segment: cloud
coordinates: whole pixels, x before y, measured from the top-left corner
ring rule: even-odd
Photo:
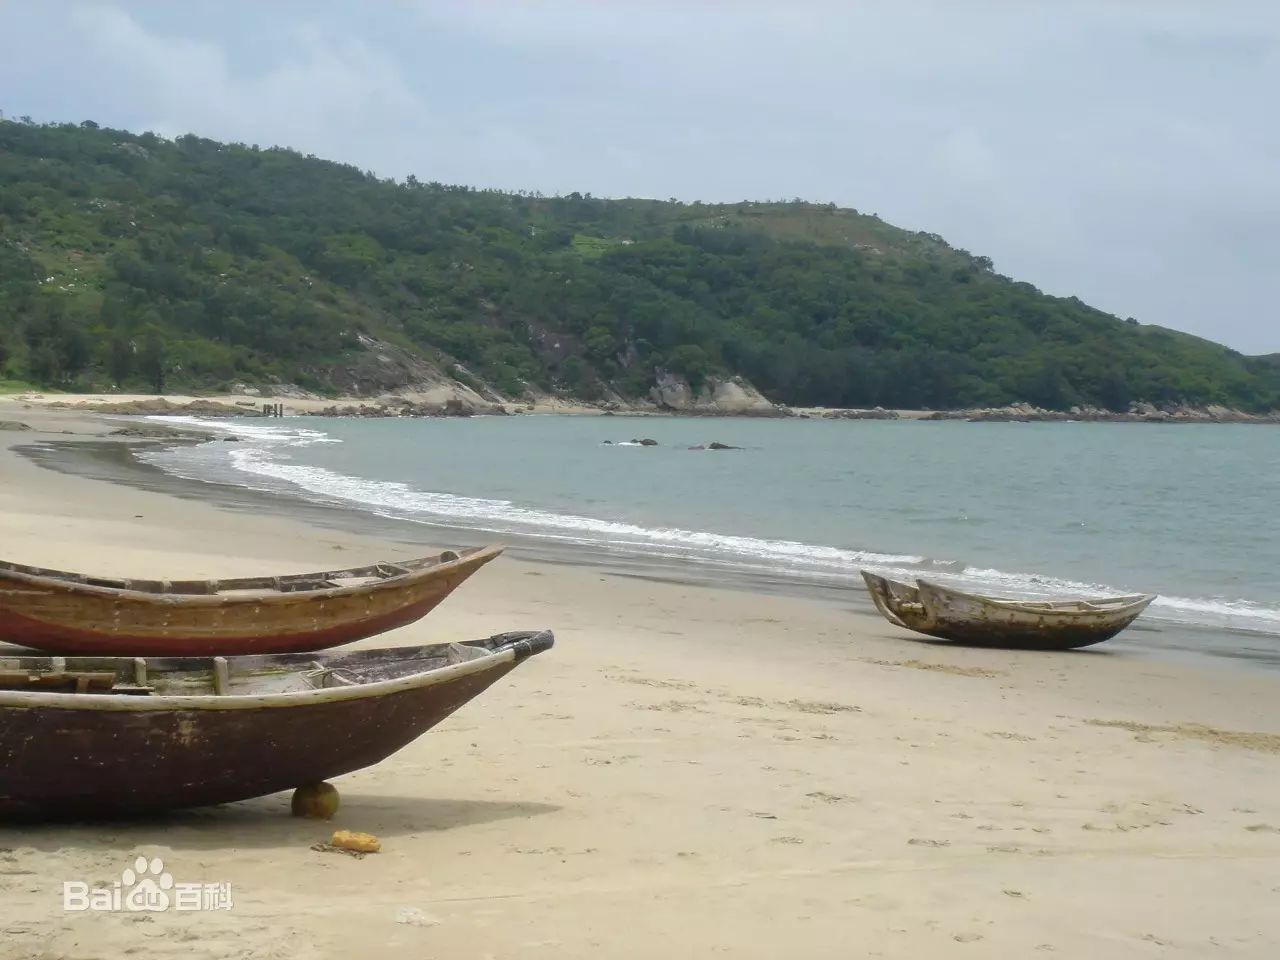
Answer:
[[[993,257],[1000,271],[1125,315],[1206,334],[1249,350],[1280,350],[1280,328],[1267,313],[1280,298],[1280,276],[1271,266],[1280,251],[1280,126],[1271,122],[1273,90],[1280,89],[1280,3],[1116,0],[911,0],[683,0],[404,0],[378,3],[298,2],[171,5],[121,2],[0,6],[0,82],[10,111],[293,147],[390,174],[490,186],[711,200],[800,196],[857,207]]]
[[[110,79],[111,85],[134,102],[135,124],[170,137],[192,131],[211,138],[289,146],[374,167],[409,165],[416,160],[399,135],[407,124],[421,131],[431,126],[430,111],[404,79],[398,65],[357,38],[334,37],[301,24],[281,34],[272,61],[246,69],[234,67],[226,50],[215,43],[149,30],[122,8],[100,4],[75,6],[69,23],[79,34],[88,65]]]

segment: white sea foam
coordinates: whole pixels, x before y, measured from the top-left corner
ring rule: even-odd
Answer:
[[[822,567],[863,563],[918,563],[924,558],[854,551],[790,541],[768,540],[668,527],[657,528],[520,506],[510,501],[422,491],[400,482],[367,480],[313,466],[282,462],[269,450],[253,447],[230,451],[233,466],[246,473],[286,481],[296,487],[323,497],[363,505],[412,519],[433,519],[441,523],[456,523],[497,532],[516,532],[584,542],[603,541],[613,545],[653,545],[694,553],[707,553],[723,559],[733,556],[755,559],[771,558],[805,566]]]
[[[227,432],[245,441],[229,449],[218,446],[242,484],[259,489],[301,493],[312,499],[355,506],[388,518],[534,537],[619,551],[729,565],[746,570],[816,576],[852,577],[863,566],[902,579],[922,578],[1017,597],[1050,596],[1094,597],[1141,592],[1136,589],[965,565],[964,562],[669,527],[656,527],[522,506],[513,501],[425,491],[400,482],[366,479],[291,460],[290,449],[343,441],[316,430],[285,423],[260,424],[174,416],[149,419]],[[1148,616],[1172,621],[1273,631],[1280,630],[1280,608],[1238,599],[1160,596],[1149,610]],[[192,479],[210,479],[208,457],[189,458],[180,451],[143,453],[143,457],[167,470]]]
[[[198,427],[205,430],[219,430],[247,440],[256,440],[272,444],[293,444],[302,445],[314,443],[341,443],[342,441],[320,431],[289,425],[271,425],[207,419],[191,416],[167,415],[152,415],[146,419],[174,425]]]

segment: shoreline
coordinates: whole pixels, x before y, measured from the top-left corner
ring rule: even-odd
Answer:
[[[10,443],[15,451],[43,468],[175,496],[238,512],[263,513],[336,531],[367,533],[408,548],[475,547],[502,540],[509,556],[536,563],[553,564],[657,583],[791,597],[816,602],[879,619],[859,577],[804,572],[755,570],[726,563],[658,557],[603,544],[561,542],[532,534],[505,533],[498,535],[474,528],[389,517],[358,505],[216,481],[188,479],[143,462],[131,453],[136,445],[111,438],[53,438],[40,444]],[[1133,655],[1194,663],[1200,661],[1226,663],[1237,668],[1280,670],[1280,644],[1276,633],[1239,627],[1188,623],[1149,613],[1106,646]],[[149,445],[202,441],[209,436],[195,427],[165,425],[158,436],[141,441]]]
[[[1066,411],[1046,409],[1023,403],[1001,407],[934,410],[863,408],[791,407],[760,399],[764,405],[740,408],[706,405],[666,409],[650,402],[623,404],[615,401],[594,403],[552,397],[464,405],[453,395],[407,391],[376,397],[328,397],[256,394],[163,395],[117,394],[0,394],[0,413],[17,409],[61,409],[76,414],[105,414],[123,416],[188,415],[211,417],[273,417],[264,410],[278,404],[284,416],[319,416],[349,418],[380,418],[501,415],[615,416],[621,418],[682,417],[708,418],[950,421],[976,423],[1042,423],[1231,424],[1280,425],[1280,411],[1255,414],[1220,406],[1135,403],[1126,412],[1076,406]]]
[[[821,960],[847,957],[851,929],[859,951],[896,960],[941,960],[957,956],[1085,956],[1116,960],[1151,953],[1264,960],[1280,949],[1280,922],[1271,909],[1280,857],[1280,802],[1273,789],[1280,748],[1275,674],[1141,656],[1122,648],[1062,654],[959,648],[914,637],[867,613],[798,596],[665,582],[511,555],[487,566],[426,619],[357,646],[455,641],[523,627],[552,627],[558,644],[426,736],[378,765],[337,779],[343,805],[331,825],[289,818],[287,794],[131,822],[0,825],[0,896],[8,906],[0,958],[122,953],[131,948],[196,960],[424,956],[644,960],[662,953],[769,960],[784,952]],[[0,534],[8,556],[47,566],[176,578],[281,572],[382,557],[405,546],[369,530],[354,532],[242,503],[241,508],[47,469],[14,452],[14,446],[100,434],[104,422],[50,412],[38,431],[0,435]],[[149,916],[64,912],[60,885],[69,879],[109,883],[138,855],[159,856],[177,881],[231,884],[233,910]],[[313,850],[334,828],[374,833],[384,852],[359,861]]]

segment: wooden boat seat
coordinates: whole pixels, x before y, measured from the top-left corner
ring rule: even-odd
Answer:
[[[0,690],[39,690],[49,692],[144,694],[153,693],[154,687],[135,685],[117,685],[117,675],[108,671],[66,671],[35,673],[20,671],[0,671]]]

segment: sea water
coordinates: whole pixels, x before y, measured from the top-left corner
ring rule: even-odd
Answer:
[[[337,504],[410,523],[489,532],[496,538],[532,538],[578,548],[701,565],[704,569],[756,571],[783,578],[855,581],[862,567],[905,578],[922,577],[1008,596],[1055,596],[1142,592],[1161,594],[1146,616],[1181,623],[1280,634],[1280,428],[1259,425],[1049,424],[947,422],[535,416],[368,420],[312,418],[202,422],[202,426],[238,435],[241,441],[150,451],[142,457],[171,473]],[[742,449],[699,450],[714,440]]]

